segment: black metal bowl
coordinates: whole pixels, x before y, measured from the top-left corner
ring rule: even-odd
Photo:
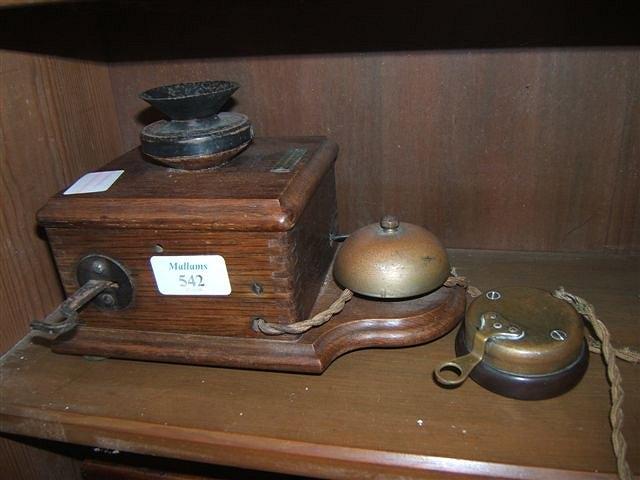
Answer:
[[[208,117],[217,114],[230,97],[240,87],[237,83],[230,81],[215,80],[186,83],[181,83],[170,85],[166,85],[150,89],[140,94],[140,98],[159,110],[174,120],[183,120]]]

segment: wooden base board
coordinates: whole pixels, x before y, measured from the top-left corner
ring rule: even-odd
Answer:
[[[465,290],[460,287],[443,287],[427,295],[402,301],[374,300],[356,296],[349,301],[342,312],[323,325],[298,336],[289,336],[291,340],[273,339],[266,335],[262,338],[243,338],[96,328],[81,326],[68,338],[61,339],[51,346],[55,352],[164,362],[311,373],[321,373],[339,356],[350,351],[370,347],[401,347],[427,343],[442,336],[452,330],[464,316],[466,303]],[[332,279],[330,270],[313,308],[312,315],[327,308],[342,292]]]

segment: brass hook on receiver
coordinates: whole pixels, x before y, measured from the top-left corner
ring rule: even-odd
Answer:
[[[510,340],[518,340],[524,337],[525,333],[521,327],[514,323],[509,321],[499,314],[495,312],[486,312],[480,318],[480,325],[474,336],[471,351],[467,354],[441,364],[434,371],[434,377],[439,384],[450,387],[459,385],[464,382],[472,371],[482,360],[484,356],[486,343],[491,340],[501,339]],[[445,376],[443,372],[455,373],[456,377]]]

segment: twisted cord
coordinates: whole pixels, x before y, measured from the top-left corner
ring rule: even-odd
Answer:
[[[481,290],[474,286],[470,285],[466,277],[458,275],[455,267],[451,267],[451,274],[444,283],[444,286],[449,287],[460,286],[466,289],[467,293],[473,298],[477,297],[481,295]]]
[[[341,312],[346,304],[353,296],[353,292],[348,289],[344,289],[338,299],[334,302],[325,310],[308,319],[288,324],[270,323],[261,318],[254,318],[252,326],[253,330],[267,335],[298,334],[304,333],[312,328],[320,326],[326,323],[335,315]],[[444,283],[444,286],[449,287],[460,286],[466,289],[469,294],[473,297],[480,295],[482,293],[477,288],[469,285],[466,277],[458,276],[453,268],[451,274]]]
[[[627,362],[632,363],[640,363],[640,352],[634,350],[628,347],[618,348],[614,348],[615,356],[620,359]],[[596,339],[590,336],[586,337],[588,343],[589,351],[596,354],[602,354],[602,343]]]
[[[609,417],[612,429],[611,438],[616,459],[619,478],[626,480],[632,479],[633,475],[626,459],[627,445],[622,432],[623,416],[622,404],[624,399],[624,393],[620,373],[615,361],[618,351],[612,347],[609,332],[605,325],[596,316],[594,307],[579,296],[566,292],[563,287],[559,287],[553,294],[557,298],[567,301],[590,323],[601,345],[600,350],[607,368],[606,372],[610,383],[611,407]]]
[[[353,296],[353,292],[348,289],[344,289],[339,298],[325,310],[308,319],[288,324],[270,323],[261,318],[256,318],[253,320],[252,329],[267,335],[298,334],[304,333],[312,328],[320,326],[326,323],[335,315],[341,312],[346,304]],[[468,294],[472,297],[476,297],[481,295],[481,291],[477,288],[469,284],[467,277],[457,275],[455,267],[451,268],[451,274],[443,284],[446,287],[452,287],[459,286],[465,288]]]
[[[340,296],[325,310],[308,319],[289,324],[284,324],[270,323],[261,318],[254,319],[253,324],[253,329],[267,335],[298,334],[304,333],[312,328],[322,325],[327,322],[335,315],[342,311],[345,305],[353,296],[353,292],[348,289],[344,289]]]

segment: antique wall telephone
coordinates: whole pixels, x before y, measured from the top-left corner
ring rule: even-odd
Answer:
[[[587,368],[588,353],[581,316],[589,313],[570,297],[522,287],[496,288],[473,300],[465,314],[467,282],[453,274],[445,250],[433,233],[389,215],[356,231],[337,249],[334,165],[338,146],[322,137],[257,138],[246,115],[219,111],[239,85],[224,80],[162,86],[144,92],[140,97],[170,117],[143,128],[140,146],[85,177],[50,200],[37,216],[46,229],[62,282],[69,297],[51,314],[31,326],[53,340],[52,349],[64,353],[258,369],[320,373],[338,356],[358,348],[404,346],[427,343],[449,332],[464,318],[456,343],[457,358],[438,366],[433,375],[442,386],[457,386],[470,377],[488,389],[506,396],[527,399],[547,398],[565,392],[577,384]]]
[[[51,199],[37,217],[46,229],[59,272],[69,298],[45,320],[33,323],[33,328],[53,338],[52,348],[59,352],[173,362],[321,373],[335,358],[351,350],[372,346],[404,346],[426,343],[449,332],[464,316],[465,292],[459,280],[447,281],[450,268],[445,249],[429,231],[389,216],[350,235],[337,255],[335,177],[336,145],[321,137],[256,138],[246,115],[219,111],[239,85],[226,81],[210,81],[156,87],[143,93],[140,97],[170,117],[142,128],[141,145]],[[76,312],[86,304],[81,316]]]

